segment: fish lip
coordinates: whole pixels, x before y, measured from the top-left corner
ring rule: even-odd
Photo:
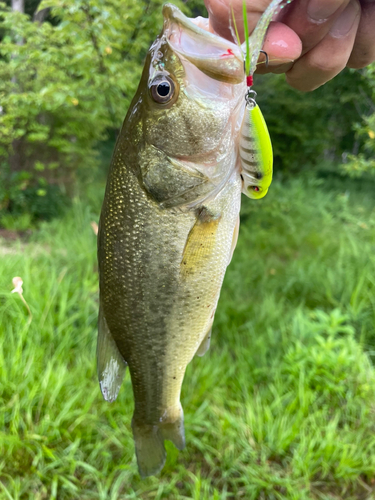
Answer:
[[[198,35],[203,35],[214,41],[222,40],[222,38],[198,26],[189,18],[182,13],[175,5],[168,3],[163,5],[162,13],[164,18],[164,24],[167,24],[173,21],[185,28],[192,31]],[[236,45],[232,44],[236,47]]]
[[[196,25],[193,21],[182,13],[177,7],[168,3],[163,6],[164,26],[164,34],[167,42],[171,49],[179,55],[191,62],[204,73],[217,80],[233,84],[239,84],[244,82],[245,76],[243,63],[244,59],[242,53],[241,48],[237,45]],[[210,45],[215,48],[214,52],[210,54],[202,52],[201,54],[182,49],[181,44],[174,43],[172,39],[175,31],[174,26],[178,26],[180,33],[184,32],[188,36],[199,38],[204,38],[206,47]]]

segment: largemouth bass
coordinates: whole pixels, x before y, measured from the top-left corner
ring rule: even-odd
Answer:
[[[98,239],[98,254],[100,278],[100,302],[97,356],[99,381],[104,398],[109,401],[116,399],[125,371],[125,366],[129,367],[135,403],[132,425],[138,466],[141,476],[156,474],[163,466],[165,461],[164,439],[170,440],[181,450],[185,444],[182,408],[180,402],[181,387],[186,367],[195,354],[202,356],[209,347],[212,325],[223,279],[237,241],[242,183],[238,153],[239,135],[244,114],[246,88],[243,55],[239,46],[206,31],[186,17],[174,6],[168,4],[163,7],[164,25],[162,32],[150,48],[137,92],[131,104],[116,145],[110,169],[100,221]]]

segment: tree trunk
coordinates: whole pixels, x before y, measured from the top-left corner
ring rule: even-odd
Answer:
[[[50,8],[48,7],[49,8],[45,8],[39,11],[38,10],[36,11],[35,12],[33,16],[33,21],[36,22],[43,23],[48,14],[49,14]]]
[[[13,11],[17,11],[23,13],[25,12],[24,5],[24,0],[12,0],[12,9]]]
[[[22,170],[21,145],[20,140],[14,140],[12,144],[12,148],[13,150],[9,158],[9,163],[11,172],[19,171]],[[24,0],[12,0],[12,10],[17,12],[24,13]],[[23,45],[23,40],[22,38],[16,41],[18,45]],[[16,84],[16,78],[12,76],[12,82]]]

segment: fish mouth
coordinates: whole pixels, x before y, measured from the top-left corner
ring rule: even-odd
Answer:
[[[241,50],[239,46],[201,28],[190,19],[185,16],[178,8],[171,4],[165,4],[163,8],[164,24],[164,34],[171,49],[178,55],[192,63],[201,71],[208,76],[219,81],[232,84],[239,84],[244,82],[245,75],[244,68],[244,59]]]

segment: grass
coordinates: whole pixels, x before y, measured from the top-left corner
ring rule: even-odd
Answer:
[[[96,379],[95,353],[97,302],[96,241],[90,222],[98,219],[102,191],[92,190],[82,201],[76,200],[66,217],[41,226],[28,241],[0,242],[0,499],[74,499],[87,500],[144,499],[245,500],[375,499],[375,374],[372,362],[375,351],[375,229],[374,185],[311,179],[275,183],[265,199],[254,202],[244,198],[239,243],[225,280],[215,323],[210,351],[202,358],[195,358],[188,368],[183,387],[187,448],[180,453],[168,442],[168,461],[160,476],[142,481],[137,472],[130,423],[133,407],[131,387],[128,375],[115,404],[103,402]],[[32,313],[31,319],[19,296],[11,293],[13,276],[22,276],[25,296]]]

